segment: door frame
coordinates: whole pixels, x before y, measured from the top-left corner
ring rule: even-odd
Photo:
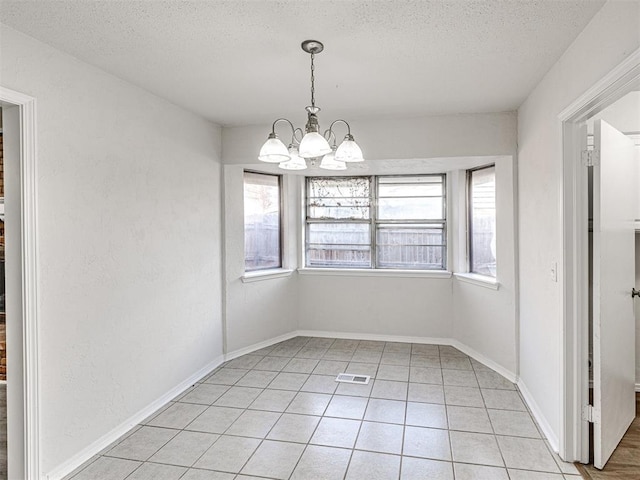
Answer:
[[[559,437],[559,454],[564,460],[589,463],[589,423],[583,419],[582,408],[589,404],[588,391],[589,386],[588,347],[588,199],[587,168],[583,167],[582,152],[586,147],[586,140],[580,130],[586,120],[613,103],[634,89],[640,81],[640,47],[571,104],[558,115],[561,124],[563,145],[561,196],[562,200],[561,215],[563,251],[562,256],[562,299],[563,333],[561,340],[562,369],[560,374],[561,408],[561,417]]]
[[[40,439],[38,309],[37,184],[36,102],[35,98],[23,94],[0,86],[0,102],[6,102],[19,108],[19,129],[20,217],[21,251],[19,257],[21,272],[21,292],[22,320],[14,324],[18,334],[22,337],[22,345],[8,344],[8,362],[9,370],[12,364],[22,364],[22,374],[13,378],[8,370],[8,388],[14,388],[22,393],[22,405],[16,405],[8,395],[6,408],[13,413],[7,418],[8,440],[9,449],[7,458],[9,471],[24,472],[24,478],[40,479]]]

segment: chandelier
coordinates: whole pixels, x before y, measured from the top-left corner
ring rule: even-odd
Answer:
[[[321,135],[317,115],[320,110],[315,104],[315,92],[314,59],[315,55],[323,51],[324,46],[321,42],[314,40],[307,40],[301,43],[302,50],[310,54],[311,62],[311,105],[306,107],[307,115],[307,121],[304,132],[301,128],[296,128],[291,121],[285,118],[279,118],[272,123],[272,130],[260,151],[258,160],[269,163],[278,163],[280,168],[288,170],[302,170],[307,168],[306,160],[310,161],[313,166],[317,160],[321,159],[319,167],[328,170],[346,170],[346,163],[364,161],[362,152],[351,133],[349,124],[344,120],[340,119],[333,121],[325,132]],[[275,127],[280,121],[289,125],[291,129],[291,140],[288,147],[280,140],[275,132]],[[340,145],[336,147],[336,136],[333,130],[334,126],[339,123],[346,125],[347,133]]]

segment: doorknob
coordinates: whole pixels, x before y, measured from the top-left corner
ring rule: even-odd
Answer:
[[[639,291],[634,288],[632,288],[632,298],[636,296],[640,297],[640,291]]]

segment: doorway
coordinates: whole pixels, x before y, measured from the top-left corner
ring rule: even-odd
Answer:
[[[3,156],[3,168],[6,181],[4,218],[7,226],[5,242],[6,248],[5,288],[7,292],[5,306],[8,321],[6,325],[7,365],[7,478],[40,478],[39,443],[38,359],[37,296],[37,211],[36,133],[35,99],[0,86],[0,104],[2,116]]]
[[[563,281],[563,297],[564,337],[562,342],[563,352],[563,391],[560,448],[560,456],[567,461],[589,462],[589,422],[591,412],[596,419],[599,412],[589,409],[589,346],[590,336],[588,319],[590,310],[589,269],[588,207],[589,203],[588,172],[585,162],[589,163],[589,156],[581,153],[587,149],[587,121],[603,111],[630,92],[640,89],[640,49],[632,54],[623,62],[572,104],[559,115],[563,130],[563,264],[565,275]],[[630,297],[633,278],[628,287]]]
[[[634,301],[630,294],[638,279],[636,248],[638,243],[635,222],[640,216],[640,178],[638,174],[640,163],[640,90],[632,91],[587,120],[588,142],[587,151],[600,153],[588,168],[589,258],[589,321],[588,325],[589,383],[589,402],[597,414],[589,426],[589,463],[607,472],[624,472],[631,468],[640,471],[640,458],[637,462],[618,451],[613,453],[624,434],[636,415],[635,387],[640,382],[637,347],[640,342],[640,329],[636,328],[638,310],[634,315]],[[637,426],[633,426],[620,444],[620,450],[627,451],[630,436]],[[625,218],[625,227],[616,222],[613,230],[614,220]],[[608,245],[615,245],[615,249],[607,251]]]
[[[5,251],[4,206],[4,157],[2,121],[2,111],[0,107],[0,479],[4,479],[8,478],[7,471],[7,427],[6,366],[6,322],[5,299],[5,271],[4,267],[5,259]]]

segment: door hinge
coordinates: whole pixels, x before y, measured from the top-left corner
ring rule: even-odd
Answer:
[[[595,408],[591,405],[583,406],[582,413],[582,420],[592,423],[600,423],[600,410]]]
[[[583,166],[589,167],[598,166],[600,163],[600,150],[583,150],[581,153],[581,158]]]

